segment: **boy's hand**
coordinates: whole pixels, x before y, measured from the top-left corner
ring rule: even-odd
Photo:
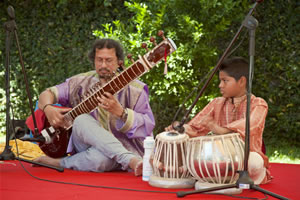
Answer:
[[[205,116],[204,116],[200,122],[200,124],[204,126],[214,133],[215,134],[219,134],[219,135],[228,133],[232,132],[231,130],[220,126],[212,119],[214,118],[208,115],[207,115]]]

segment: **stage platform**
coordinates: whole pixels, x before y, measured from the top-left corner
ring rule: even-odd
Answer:
[[[115,199],[122,200],[148,200],[179,199],[176,195],[176,191],[189,191],[193,189],[165,189],[152,187],[140,177],[135,177],[132,173],[126,172],[108,172],[104,173],[82,172],[70,170],[66,169],[63,173],[44,167],[33,167],[28,162],[14,161],[0,161],[0,199],[3,200],[7,199],[12,200],[29,199],[33,200],[37,199],[42,200],[80,200],[107,199],[111,200]],[[300,199],[300,187],[298,181],[300,178],[300,164],[287,164],[271,163],[270,171],[274,178],[270,183],[259,186],[262,188],[290,199]],[[264,199],[265,195],[259,191],[255,191],[251,190],[244,190],[241,194],[233,196],[210,194],[195,194],[186,196],[180,199],[237,199],[241,198],[246,199]],[[268,196],[268,199],[277,199],[273,197]]]

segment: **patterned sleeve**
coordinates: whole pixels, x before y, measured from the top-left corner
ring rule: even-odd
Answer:
[[[46,90],[49,90],[55,97],[55,102],[61,104],[63,106],[69,107],[69,90],[68,83],[69,79],[66,80],[66,81],[58,85],[51,87]]]
[[[126,121],[125,123],[120,120],[117,121],[117,128],[118,128],[120,132],[122,132],[126,134],[128,138],[136,138],[149,136],[151,135],[155,125],[155,121],[154,116],[151,109],[149,101],[149,96],[148,87],[145,85],[143,90],[137,101],[137,102],[134,108],[132,109],[127,108],[128,112],[128,116]]]

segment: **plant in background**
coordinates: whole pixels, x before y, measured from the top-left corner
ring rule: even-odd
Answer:
[[[146,51],[140,48],[142,42],[149,41],[150,36],[156,35],[159,30],[164,30],[166,36],[174,40],[178,48],[168,59],[169,73],[163,76],[163,62],[141,78],[150,88],[150,101],[156,120],[155,134],[160,132],[171,123],[176,111],[186,98],[193,90],[197,91],[198,84],[215,65],[234,35],[252,4],[247,0],[192,0],[188,1],[182,0],[105,0],[87,1],[75,0],[71,2],[66,0],[48,0],[45,5],[46,0],[34,1],[10,0],[0,3],[0,18],[2,22],[7,21],[7,15],[4,8],[11,4],[15,8],[19,39],[34,101],[38,98],[39,93],[48,87],[64,81],[68,77],[94,68],[86,57],[87,52],[96,37],[113,37],[120,40],[128,53],[132,54],[136,60],[138,55],[144,55]],[[285,140],[299,146],[300,116],[298,110],[300,103],[299,96],[300,78],[299,37],[295,37],[300,31],[299,21],[295,13],[299,13],[299,3],[283,0],[268,0],[260,4],[254,14],[259,22],[256,34],[256,49],[253,93],[257,96],[263,97],[269,104],[269,108],[264,135],[266,144]],[[12,43],[11,58],[12,105],[15,109],[15,115],[17,119],[25,119],[30,113],[18,56],[14,43]],[[201,109],[213,98],[219,95],[218,86],[218,77],[215,76],[191,113],[191,117]],[[5,114],[4,75],[0,76],[1,92],[0,114],[2,118]],[[233,55],[248,57],[248,42],[247,38]],[[0,31],[0,55],[4,62],[5,32]],[[185,110],[189,108],[196,95],[195,93],[183,106],[183,110],[176,120],[180,120]],[[0,63],[1,74],[4,74],[4,63]],[[5,124],[1,119],[0,126],[2,131]],[[124,65],[130,66],[128,59]]]

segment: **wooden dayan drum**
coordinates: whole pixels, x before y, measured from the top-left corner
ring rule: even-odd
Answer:
[[[239,176],[237,172],[239,170],[243,170],[244,152],[244,142],[238,133],[233,133],[231,134],[220,135],[202,136],[198,137],[189,139],[187,147],[187,157],[188,169],[192,175],[197,181],[195,188],[198,189],[206,189],[204,188],[219,186],[223,184],[228,184],[235,183]]]

